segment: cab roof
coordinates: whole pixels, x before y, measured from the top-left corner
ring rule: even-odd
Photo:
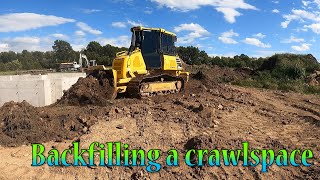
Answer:
[[[159,31],[159,32],[173,36],[177,37],[175,36],[177,35],[173,33],[165,30],[166,29],[158,28],[148,28],[140,26],[135,26],[137,27],[132,27],[131,30],[132,33],[134,30],[137,31],[145,31],[143,30],[152,31]]]

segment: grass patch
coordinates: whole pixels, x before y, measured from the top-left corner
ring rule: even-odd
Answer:
[[[315,94],[320,95],[320,87],[318,86],[314,86],[307,84],[304,80],[300,79],[296,80],[288,79],[278,79],[270,77],[271,78],[262,77],[258,76],[258,77],[249,78],[244,80],[238,80],[233,82],[232,84],[240,86],[248,87],[261,88],[277,90],[280,90],[289,92],[289,91],[307,94]]]
[[[0,71],[0,75],[16,75],[17,73],[17,71]]]

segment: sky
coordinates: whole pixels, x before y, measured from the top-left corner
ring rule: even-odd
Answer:
[[[231,56],[244,54],[255,57],[266,57],[278,53],[284,53],[313,54],[319,61],[320,57],[320,0],[138,0],[28,0],[12,0],[1,2],[0,11],[0,51],[11,51],[20,52],[25,49],[31,51],[51,51],[54,40],[59,39],[68,41],[75,50],[81,50],[91,41],[96,41],[103,45],[110,44],[116,46],[128,47],[130,43],[130,27],[139,26],[162,28],[177,34],[178,38],[177,46],[195,46],[213,56]]]

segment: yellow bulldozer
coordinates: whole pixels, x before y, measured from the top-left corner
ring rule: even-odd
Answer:
[[[174,33],[169,32],[161,28],[147,28],[139,26],[140,27],[132,27],[131,30],[132,34],[131,45],[128,51],[118,52],[112,64],[112,68],[105,67],[104,65],[100,65],[89,67],[86,71],[88,75],[101,78],[107,78],[109,82],[114,88],[114,99],[118,93],[126,93],[130,95],[130,97],[140,97],[157,95],[175,93],[182,91],[184,89],[185,85],[189,78],[189,72],[183,72],[182,61],[177,54],[175,44],[177,37]]]

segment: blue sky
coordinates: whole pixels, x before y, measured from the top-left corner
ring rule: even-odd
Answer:
[[[131,26],[141,25],[149,27],[161,27],[176,33],[178,37],[178,45],[185,46],[194,45],[212,55],[221,55],[232,56],[243,53],[252,56],[269,56],[275,53],[280,53],[284,52],[304,54],[311,53],[320,59],[319,39],[320,31],[320,0],[200,0],[139,0],[67,0],[12,0],[2,2],[0,8],[0,51],[21,51],[25,49],[32,51],[43,51],[50,50],[54,40],[61,39],[68,41],[76,51],[82,49],[91,41],[99,41],[102,45],[109,44],[117,46],[129,46]]]

